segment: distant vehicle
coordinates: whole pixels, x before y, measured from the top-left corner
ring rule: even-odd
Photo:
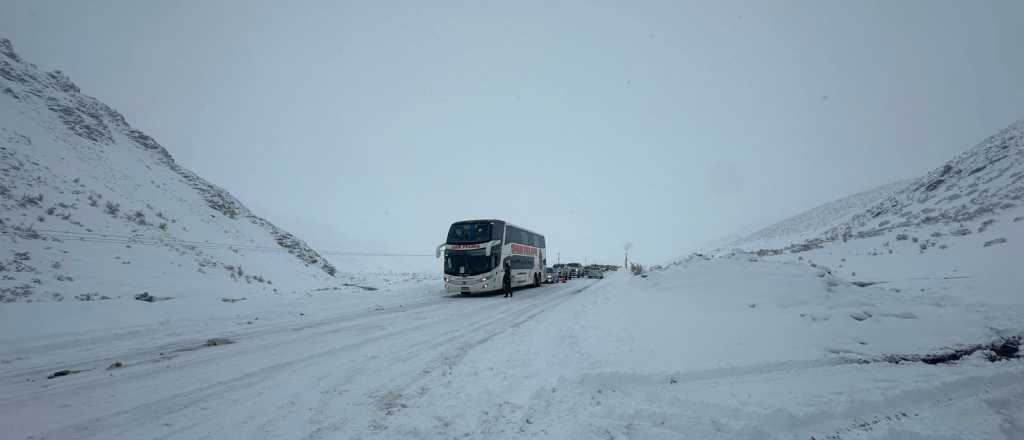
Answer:
[[[602,270],[596,269],[591,269],[587,271],[587,278],[594,279],[602,279],[604,278],[604,274]]]
[[[547,268],[545,271],[544,283],[550,284],[551,283],[556,283],[560,281],[560,273],[552,268]]]
[[[444,256],[444,286],[448,292],[467,294],[501,291],[504,273],[502,261],[509,260],[511,268],[512,288],[527,285],[541,286],[545,273],[546,251],[544,236],[501,220],[462,220],[452,224],[445,243],[437,247],[436,255],[440,258],[442,251]]]
[[[569,263],[565,265],[569,271],[569,278],[579,278],[583,276],[583,271],[581,263]]]

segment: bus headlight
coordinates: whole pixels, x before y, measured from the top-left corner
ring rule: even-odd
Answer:
[[[485,282],[489,280],[491,278],[488,276],[482,276],[480,280],[481,282]]]
[[[448,277],[444,277],[444,282],[446,282],[446,283],[450,281],[450,278]]]

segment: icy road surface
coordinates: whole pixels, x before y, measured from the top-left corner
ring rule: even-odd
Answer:
[[[167,322],[92,336],[49,339],[37,344],[5,344],[2,353],[0,419],[5,438],[79,439],[206,438],[343,438],[355,433],[386,433],[391,419],[421,403],[434,387],[443,386],[452,369],[470,350],[503,334],[590,287],[593,281],[577,280],[570,283],[518,291],[512,300],[501,297],[446,297],[438,293],[426,298],[398,297],[390,304],[334,313],[312,313],[250,330],[195,333]],[[62,368],[82,372],[48,380],[46,376]],[[207,338],[228,337],[233,344],[206,346]],[[474,414],[481,408],[467,395],[465,413]],[[107,370],[117,361],[124,367]]]
[[[446,297],[431,280],[374,292],[355,289],[251,299],[234,303],[196,297],[150,303],[135,301],[13,304],[0,310],[0,424],[3,439],[204,439],[497,438],[775,439],[1024,439],[1024,362],[1019,357],[990,362],[991,351],[980,350],[948,365],[885,361],[885,355],[924,356],[1022,334],[1024,307],[1004,294],[981,295],[987,278],[901,281],[899,291],[882,285],[862,288],[801,262],[763,260],[744,255],[734,258],[694,259],[644,278],[618,273],[599,281],[585,280],[518,291],[515,297]],[[209,338],[228,338],[232,343],[207,346]],[[68,374],[46,379],[61,369]],[[879,259],[883,267],[897,259]]]

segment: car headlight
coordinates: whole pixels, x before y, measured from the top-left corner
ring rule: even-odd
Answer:
[[[448,277],[444,277],[444,282],[446,282],[446,283],[450,281],[450,278]]]
[[[481,277],[480,281],[485,282],[489,280],[491,278],[488,276],[484,276],[482,277]]]

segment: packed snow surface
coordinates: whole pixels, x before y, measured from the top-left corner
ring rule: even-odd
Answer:
[[[514,296],[447,297],[435,281],[412,280],[378,291],[310,291],[307,295],[255,298],[233,302],[196,297],[186,301],[10,304],[0,310],[0,422],[8,438],[477,438],[992,438],[1018,439],[1024,420],[1024,362],[996,356],[991,349],[1022,334],[1024,305],[991,302],[985,296],[935,288],[930,279],[898,293],[881,286],[858,287],[802,262],[767,261],[748,255],[696,258],[643,278],[616,272],[603,280],[579,280],[520,291]],[[980,345],[986,346],[954,361],[932,365],[920,357]]]

